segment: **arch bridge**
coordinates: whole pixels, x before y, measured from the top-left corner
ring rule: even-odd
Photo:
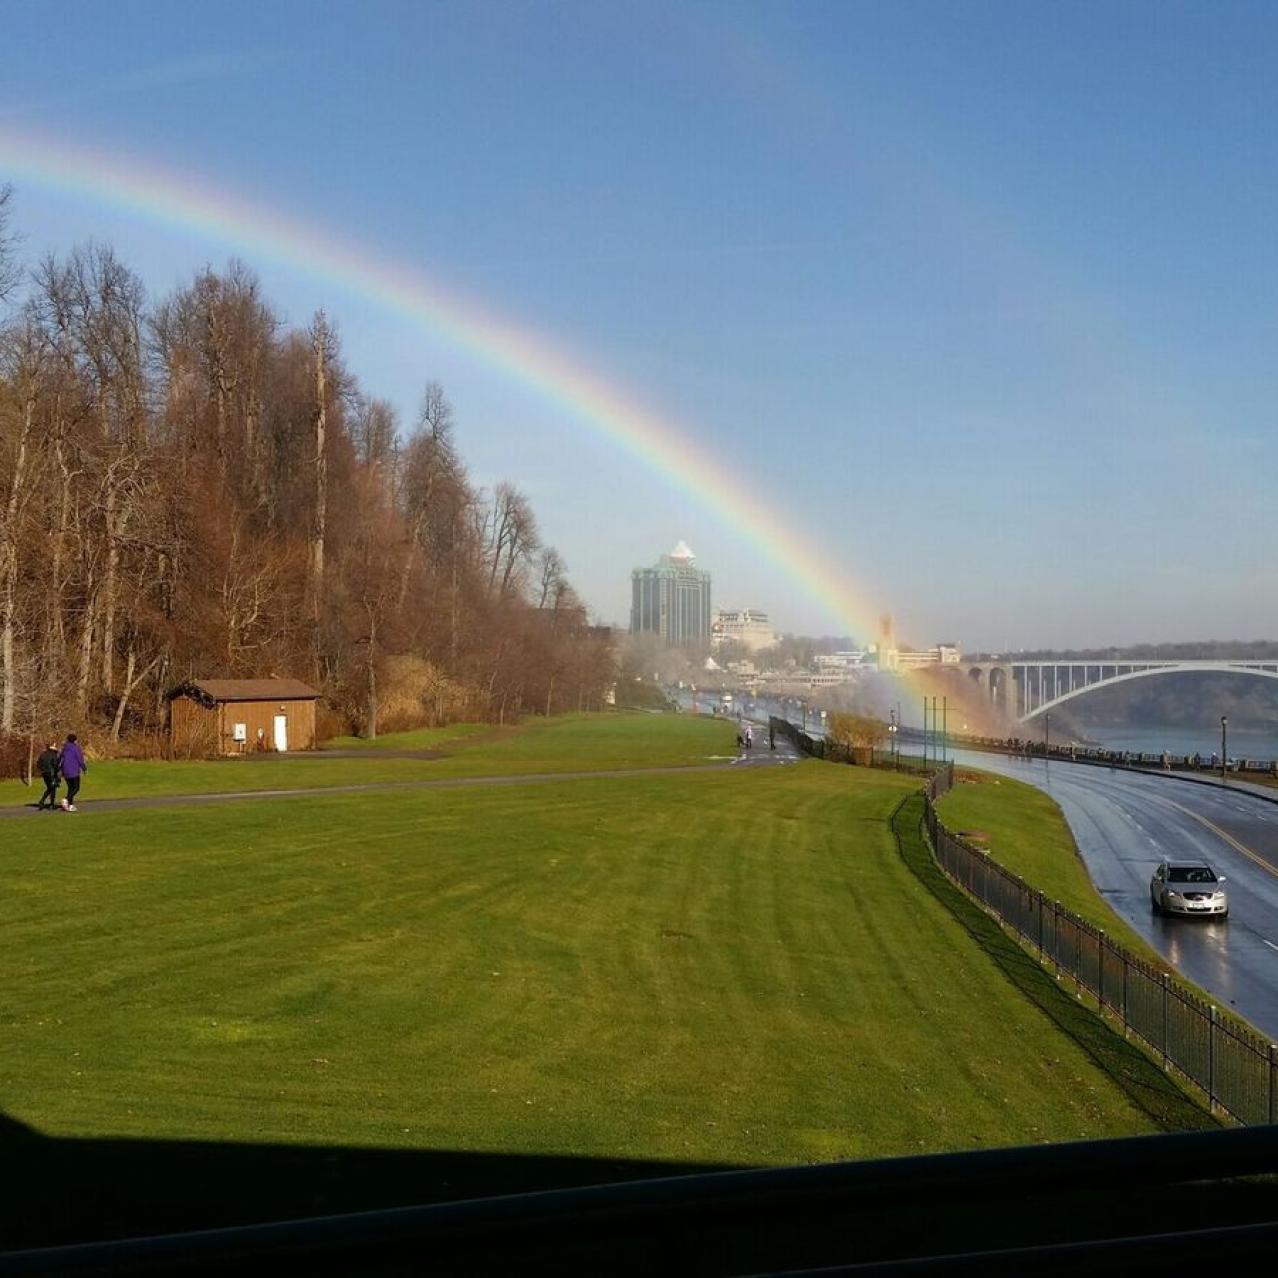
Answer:
[[[1100,660],[984,661],[963,661],[961,670],[984,691],[989,701],[1019,722],[1026,723],[1090,691],[1136,679],[1168,674],[1197,673],[1232,673],[1278,680],[1278,660],[1171,659],[1147,661]]]

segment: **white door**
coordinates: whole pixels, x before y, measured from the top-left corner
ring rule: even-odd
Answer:
[[[277,713],[274,717],[274,744],[277,751],[283,752],[287,751],[287,715]]]

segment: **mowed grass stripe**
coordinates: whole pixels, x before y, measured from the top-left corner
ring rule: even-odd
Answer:
[[[887,775],[808,763],[789,769],[558,783],[530,788],[325,797],[309,802],[133,812],[10,826],[0,957],[6,971],[0,1082],[6,1111],[46,1132],[598,1155],[746,1164],[779,1163],[1150,1131],[1150,1120],[1069,1040],[1021,997],[899,860],[885,819],[909,784]]]
[[[490,725],[456,725],[451,729],[422,730],[380,738],[361,750],[360,758],[325,757],[324,753],[197,761],[95,760],[84,780],[83,802],[89,806],[96,799],[245,792],[487,776],[697,765],[735,754],[735,726],[725,720],[686,715],[602,712],[528,721],[516,728],[495,729]],[[0,783],[0,806],[34,805],[42,789],[7,780]],[[446,758],[380,757],[389,750],[438,747]]]

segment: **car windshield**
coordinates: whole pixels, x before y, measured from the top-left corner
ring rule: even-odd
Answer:
[[[1209,868],[1200,866],[1173,866],[1169,868],[1168,876],[1169,882],[1178,883],[1206,884],[1216,882],[1216,876]]]

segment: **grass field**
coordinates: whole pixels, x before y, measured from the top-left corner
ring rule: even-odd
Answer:
[[[612,712],[531,720],[515,729],[472,724],[389,735],[358,747],[368,758],[326,758],[322,752],[281,757],[269,755],[241,759],[173,762],[122,760],[93,761],[84,782],[83,799],[252,791],[409,781],[453,777],[703,764],[734,753],[734,729],[726,721],[691,716]],[[34,804],[41,786],[29,788],[16,781],[0,782],[0,805]],[[433,759],[379,757],[396,749],[443,749],[448,757]]]
[[[6,831],[6,892],[0,912],[0,961],[8,975],[0,1082],[6,1113],[46,1133],[368,1145],[753,1164],[790,1162],[1151,1131],[1149,1114],[1020,995],[898,857],[885,820],[909,784],[887,774],[808,764],[754,772],[575,781],[523,789],[426,792],[107,814],[86,821],[18,822]]]

